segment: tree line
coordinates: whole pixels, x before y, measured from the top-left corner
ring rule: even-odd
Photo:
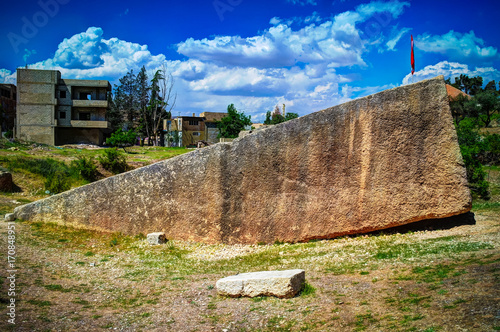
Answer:
[[[471,77],[462,74],[458,77],[455,77],[454,84],[449,77],[445,82],[467,94],[468,95],[459,95],[454,98],[450,98],[450,108],[456,127],[461,152],[466,168],[469,185],[473,194],[485,199],[489,199],[490,194],[487,179],[487,175],[483,166],[500,165],[500,135],[495,133],[490,134],[488,128],[491,128],[492,123],[498,121],[500,117],[499,111],[500,107],[500,84],[497,90],[497,84],[494,80],[489,82],[483,87],[483,78],[479,76]]]
[[[108,120],[114,133],[110,140],[110,144],[119,145],[116,142],[122,143],[120,139],[123,135],[130,140],[138,135],[144,138],[148,138],[148,144],[161,145],[163,120],[171,118],[172,111],[175,106],[177,96],[174,90],[174,80],[171,74],[167,72],[165,67],[156,71],[151,79],[149,78],[144,65],[136,75],[132,69],[123,77],[119,80],[119,84],[114,86],[113,93],[109,95],[108,100],[110,107],[108,114]]]

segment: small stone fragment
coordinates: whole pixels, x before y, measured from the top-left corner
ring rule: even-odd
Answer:
[[[154,232],[156,233],[151,233],[147,235],[147,240],[149,244],[156,245],[165,243],[169,240],[166,237],[165,233],[159,232]]]
[[[15,219],[16,219],[14,214],[13,213],[9,213],[5,215],[5,221],[15,221]]]
[[[300,269],[277,271],[265,271],[249,273],[244,273],[224,278],[217,281],[216,286],[219,295],[235,297],[246,296],[246,297],[269,296],[274,296],[280,298],[290,298],[295,296],[301,289],[305,281],[305,271]]]

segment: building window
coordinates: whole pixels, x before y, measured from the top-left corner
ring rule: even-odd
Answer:
[[[66,91],[60,91],[59,94],[60,94],[60,98],[62,99],[66,98]]]
[[[59,113],[59,118],[62,119],[66,119],[66,112],[62,111]]]
[[[87,92],[80,92],[80,98],[78,99],[83,100],[89,100],[93,99],[91,97],[91,93]]]
[[[80,113],[79,114],[79,120],[88,121],[90,120],[90,113],[86,112],[82,112]]]
[[[189,120],[189,125],[194,126],[196,126],[200,123],[196,120]]]
[[[193,136],[200,136],[200,132],[193,132]]]

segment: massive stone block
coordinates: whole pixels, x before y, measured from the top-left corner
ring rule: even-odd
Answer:
[[[164,231],[168,239],[180,239],[214,243],[247,243],[283,241],[303,241],[373,231],[433,218],[444,218],[470,211],[471,200],[450,111],[443,77],[429,80],[385,91],[302,117],[255,133],[229,143],[218,144],[91,184],[17,208],[15,212],[17,218],[65,223],[96,229],[134,234]]]

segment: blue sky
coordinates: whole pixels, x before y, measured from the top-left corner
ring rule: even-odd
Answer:
[[[151,77],[156,69],[166,68],[173,76],[178,97],[174,115],[225,111],[228,104],[234,103],[237,109],[251,115],[254,122],[263,121],[266,112],[285,102],[288,111],[303,115],[353,99],[410,82],[410,34],[415,38],[416,71],[414,81],[441,75],[454,77],[462,74],[483,76],[486,84],[489,80],[500,80],[500,36],[498,29],[499,1],[433,1],[275,0],[142,1],[99,1],[53,0],[4,2],[0,18],[0,82],[15,83],[16,68],[24,67],[26,55],[29,68],[60,69],[64,78],[106,79],[114,84],[132,68],[136,73],[144,64]]]

